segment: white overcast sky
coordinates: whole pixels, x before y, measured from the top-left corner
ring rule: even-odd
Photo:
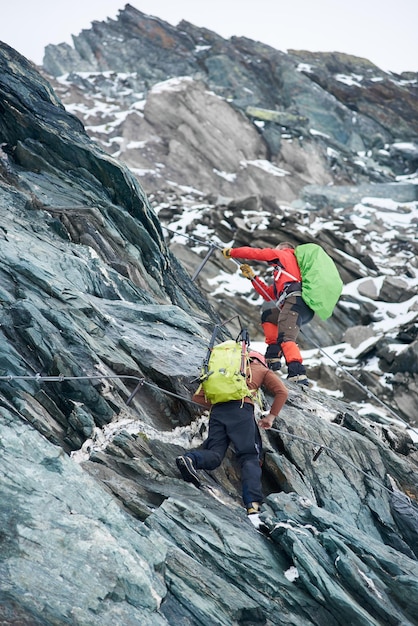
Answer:
[[[383,70],[395,72],[418,71],[418,0],[207,0],[131,0],[130,4],[144,13],[155,16],[176,26],[183,18],[197,26],[207,28],[226,38],[233,36],[245,36],[268,44],[279,50],[302,49],[313,51],[338,51],[366,58]],[[84,29],[88,29],[93,21],[101,21],[109,18],[115,19],[119,11],[128,3],[124,0],[2,0],[8,6],[3,8],[0,24],[0,39],[34,62],[41,65],[45,46],[50,43],[55,44],[66,42],[72,45],[71,35],[77,35]]]

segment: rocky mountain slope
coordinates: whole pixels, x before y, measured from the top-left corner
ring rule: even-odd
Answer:
[[[397,414],[404,420],[415,422],[418,403],[417,258],[418,76],[409,72],[399,76],[383,72],[368,61],[338,53],[326,54],[295,51],[285,54],[258,42],[236,37],[226,40],[212,32],[182,21],[177,28],[126,5],[116,20],[97,22],[74,38],[74,49],[66,44],[46,47],[44,69],[65,106],[82,120],[89,135],[113,156],[123,161],[141,184],[164,227],[165,239],[193,278],[210,249],[233,245],[273,246],[286,239],[296,243],[317,241],[332,255],[347,286],[333,317],[323,324],[319,319],[305,328],[300,342],[310,360],[310,376],[313,381],[370,412],[369,399],[380,419]],[[224,320],[236,314],[250,327],[252,340],[262,341],[259,313],[260,301],[235,264],[225,262],[217,251],[194,279]],[[254,268],[269,278],[266,265]]]
[[[266,171],[280,164],[270,153],[242,177],[244,187],[194,187],[192,170],[176,181],[164,176],[155,188],[120,157],[90,138],[78,118],[67,111],[45,78],[17,52],[0,43],[0,211],[1,215],[0,488],[0,621],[6,625],[206,624],[416,624],[418,572],[417,455],[414,431],[403,423],[413,419],[416,377],[416,203],[411,142],[393,135],[399,156],[386,154],[389,170],[378,183],[367,177],[343,179],[345,186],[308,187],[328,182],[314,176],[303,184],[292,168],[290,185],[270,171],[271,194],[262,194]],[[325,393],[323,386],[336,375],[316,354],[319,389],[303,389],[288,383],[289,399],[272,431],[265,434],[263,533],[256,531],[241,506],[238,470],[231,452],[220,469],[202,476],[206,487],[200,491],[180,479],[174,460],[181,451],[202,441],[208,421],[189,400],[214,325],[238,313],[257,339],[257,305],[247,290],[245,299],[235,294],[246,287],[217,250],[194,282],[186,270],[197,269],[210,243],[271,242],[285,234],[299,241],[311,238],[324,244],[335,257],[347,288],[331,321],[312,324],[305,341],[317,340],[383,396],[401,419],[368,407],[365,418],[357,410],[359,387],[348,379],[344,393]],[[164,119],[187,110],[177,85],[202,95],[202,107],[215,101],[194,79],[182,81],[162,71],[157,81],[175,78],[175,89],[156,89]],[[220,93],[215,102],[239,121],[237,133],[255,131],[261,148],[269,146],[263,129]],[[123,19],[138,33],[137,21],[156,26],[165,64],[170,70],[164,27],[127,7]],[[280,124],[281,154],[302,150],[305,144]],[[332,160],[323,135],[308,133],[324,161],[323,172],[332,177]],[[193,137],[194,109],[183,125],[184,136]],[[106,33],[101,45],[119,39],[97,24],[92,30]],[[95,58],[85,43],[83,59],[106,59],[97,46]],[[147,72],[158,57],[148,51],[142,62]],[[283,200],[279,193],[299,187],[294,198]],[[74,73],[74,83],[84,78],[88,102],[91,81]],[[221,150],[228,136],[213,129]],[[173,150],[188,151],[188,145],[173,141]],[[234,335],[237,319],[223,330]],[[348,173],[354,166],[340,154]],[[361,193],[372,184],[376,194]]]

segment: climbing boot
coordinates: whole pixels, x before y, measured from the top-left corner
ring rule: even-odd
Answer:
[[[304,386],[309,386],[309,381],[306,375],[306,370],[303,364],[297,361],[292,361],[288,363],[288,373],[287,380],[298,384]]]
[[[288,376],[287,379],[288,381],[297,383],[298,384],[304,386],[309,386],[310,384],[308,379],[306,375],[304,374],[297,374],[299,375],[292,376]]]
[[[187,456],[180,456],[176,458],[176,463],[182,477],[185,481],[193,484],[199,488],[201,483],[196,470],[194,466],[191,458]]]
[[[248,504],[246,508],[247,510],[247,515],[252,515],[257,514],[260,512],[261,506],[259,502],[252,502]]]
[[[268,368],[272,370],[273,371],[277,371],[281,369],[281,359],[279,358],[267,358],[266,361]]]

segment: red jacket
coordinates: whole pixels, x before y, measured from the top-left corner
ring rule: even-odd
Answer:
[[[278,267],[274,269],[274,285],[268,286],[257,276],[253,281],[253,285],[256,291],[266,300],[276,300],[282,292],[286,284],[302,281],[300,270],[295,255],[294,249],[290,248],[281,249],[261,248],[246,247],[232,248],[230,252],[231,257],[246,260],[250,260],[265,261],[269,263],[275,262]]]

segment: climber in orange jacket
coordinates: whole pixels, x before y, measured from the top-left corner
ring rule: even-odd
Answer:
[[[287,379],[308,386],[305,366],[298,346],[296,342],[301,326],[309,322],[314,317],[314,312],[306,305],[301,296],[301,275],[294,251],[294,246],[288,242],[283,242],[275,248],[253,248],[248,246],[237,248],[224,248],[223,255],[227,258],[234,258],[246,260],[266,261],[274,266],[273,284],[269,286],[256,275],[248,264],[244,264],[240,266],[243,276],[251,280],[254,288],[265,300],[262,307],[261,320],[266,342],[268,346],[265,355],[266,360],[271,370],[280,370],[280,359],[283,354],[288,370]]]

